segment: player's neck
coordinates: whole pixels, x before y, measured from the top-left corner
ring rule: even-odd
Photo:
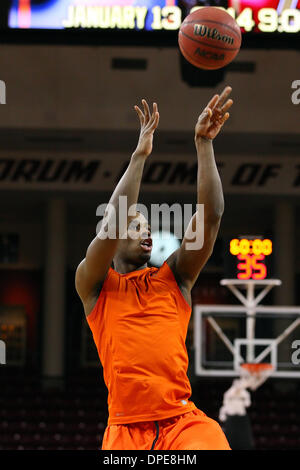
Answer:
[[[147,268],[147,263],[146,263],[142,265],[138,265],[125,262],[123,260],[117,259],[119,260],[114,260],[114,269],[120,274],[126,274],[134,271],[141,270]]]

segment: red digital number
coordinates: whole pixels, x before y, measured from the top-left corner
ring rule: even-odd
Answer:
[[[259,262],[265,259],[265,255],[238,255],[237,258],[245,263],[238,263],[237,267],[240,272],[237,274],[238,279],[246,280],[250,279],[259,280],[265,279],[267,275],[267,269],[265,264]]]
[[[257,255],[252,257],[252,268],[259,272],[257,272],[252,274],[252,279],[259,280],[265,279],[267,274],[267,269],[265,264],[258,262],[265,259],[265,256],[263,255]]]
[[[238,270],[243,271],[237,274],[238,279],[247,280],[251,278],[252,274],[252,267],[251,256],[247,255],[241,255],[241,254],[237,256],[238,259],[242,261],[244,260],[246,262],[242,263],[239,263],[237,266]]]

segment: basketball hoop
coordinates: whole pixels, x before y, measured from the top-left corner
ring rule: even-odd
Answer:
[[[247,389],[248,387],[252,390],[255,390],[267,380],[272,374],[274,370],[274,366],[269,363],[244,363],[240,365],[240,371],[241,379],[247,383]]]

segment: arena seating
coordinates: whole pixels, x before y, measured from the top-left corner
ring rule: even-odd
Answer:
[[[26,376],[10,377],[6,380],[0,380],[4,384],[0,392],[0,450],[95,450],[100,449],[103,435],[107,420],[107,397],[102,378],[95,374],[84,373],[67,380],[63,389],[43,389],[40,381]],[[249,414],[252,426],[256,449],[285,449],[294,450],[300,448],[300,419],[299,386],[290,392],[281,392],[277,390],[275,381],[270,380],[252,395],[252,404]],[[229,381],[200,379],[198,383],[193,385],[193,394],[192,398],[200,409],[213,418],[218,419],[218,414],[224,392],[230,385]]]

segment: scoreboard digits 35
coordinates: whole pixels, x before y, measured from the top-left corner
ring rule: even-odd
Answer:
[[[231,255],[235,257],[237,263],[236,266],[236,277],[241,280],[246,280],[250,279],[257,280],[263,280],[269,276],[267,259],[271,255],[273,250],[272,241],[267,238],[248,236],[235,238],[230,241],[229,251]]]

